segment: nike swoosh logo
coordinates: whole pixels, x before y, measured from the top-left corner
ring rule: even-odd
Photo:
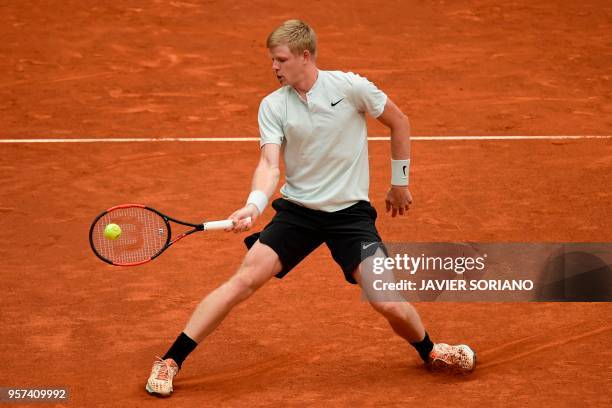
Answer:
[[[407,176],[406,173],[407,166],[403,166],[403,172],[405,178]]]
[[[344,98],[341,99],[334,103],[335,102],[331,102],[331,106],[333,107],[342,101]]]
[[[366,245],[367,244],[363,244],[362,249],[364,250],[373,245],[377,244],[375,241],[374,243],[370,243]]]

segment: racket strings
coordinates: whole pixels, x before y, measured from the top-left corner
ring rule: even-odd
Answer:
[[[158,214],[145,208],[139,207],[128,207],[116,209],[102,216],[95,224],[92,235],[92,240],[95,250],[103,257],[114,263],[125,264],[143,262],[158,254],[166,245],[169,232],[165,220]],[[117,224],[121,229],[121,233],[117,239],[113,240],[104,236],[104,230],[107,225],[112,223]]]

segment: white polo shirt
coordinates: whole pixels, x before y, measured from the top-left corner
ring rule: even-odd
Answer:
[[[365,111],[376,118],[383,112],[387,99],[387,95],[365,78],[351,72],[329,71],[319,70],[317,80],[307,94],[307,101],[302,100],[292,86],[284,86],[264,98],[260,105],[258,117],[260,133],[260,146],[270,143],[282,145],[286,171],[285,182],[281,189],[281,194],[286,199],[312,209],[332,212],[346,208],[362,200],[368,201],[369,177],[367,134]]]

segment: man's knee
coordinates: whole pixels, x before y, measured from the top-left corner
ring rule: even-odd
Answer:
[[[256,291],[258,287],[250,276],[241,267],[240,271],[230,278],[226,285],[229,290],[231,298],[236,301],[241,301],[246,299],[252,295]]]
[[[402,320],[405,315],[405,305],[401,302],[388,302],[370,301],[370,303],[375,310],[380,313],[384,316],[389,320]]]
[[[237,272],[230,279],[226,284],[230,292],[230,296],[237,301],[245,300],[273,276],[280,271],[281,267],[278,257],[272,249],[264,245],[257,242],[247,254]]]

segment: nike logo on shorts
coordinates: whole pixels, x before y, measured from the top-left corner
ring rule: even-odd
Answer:
[[[375,243],[364,244],[362,245],[362,249],[364,250],[368,248],[373,245],[377,244],[377,242],[373,242]]]

